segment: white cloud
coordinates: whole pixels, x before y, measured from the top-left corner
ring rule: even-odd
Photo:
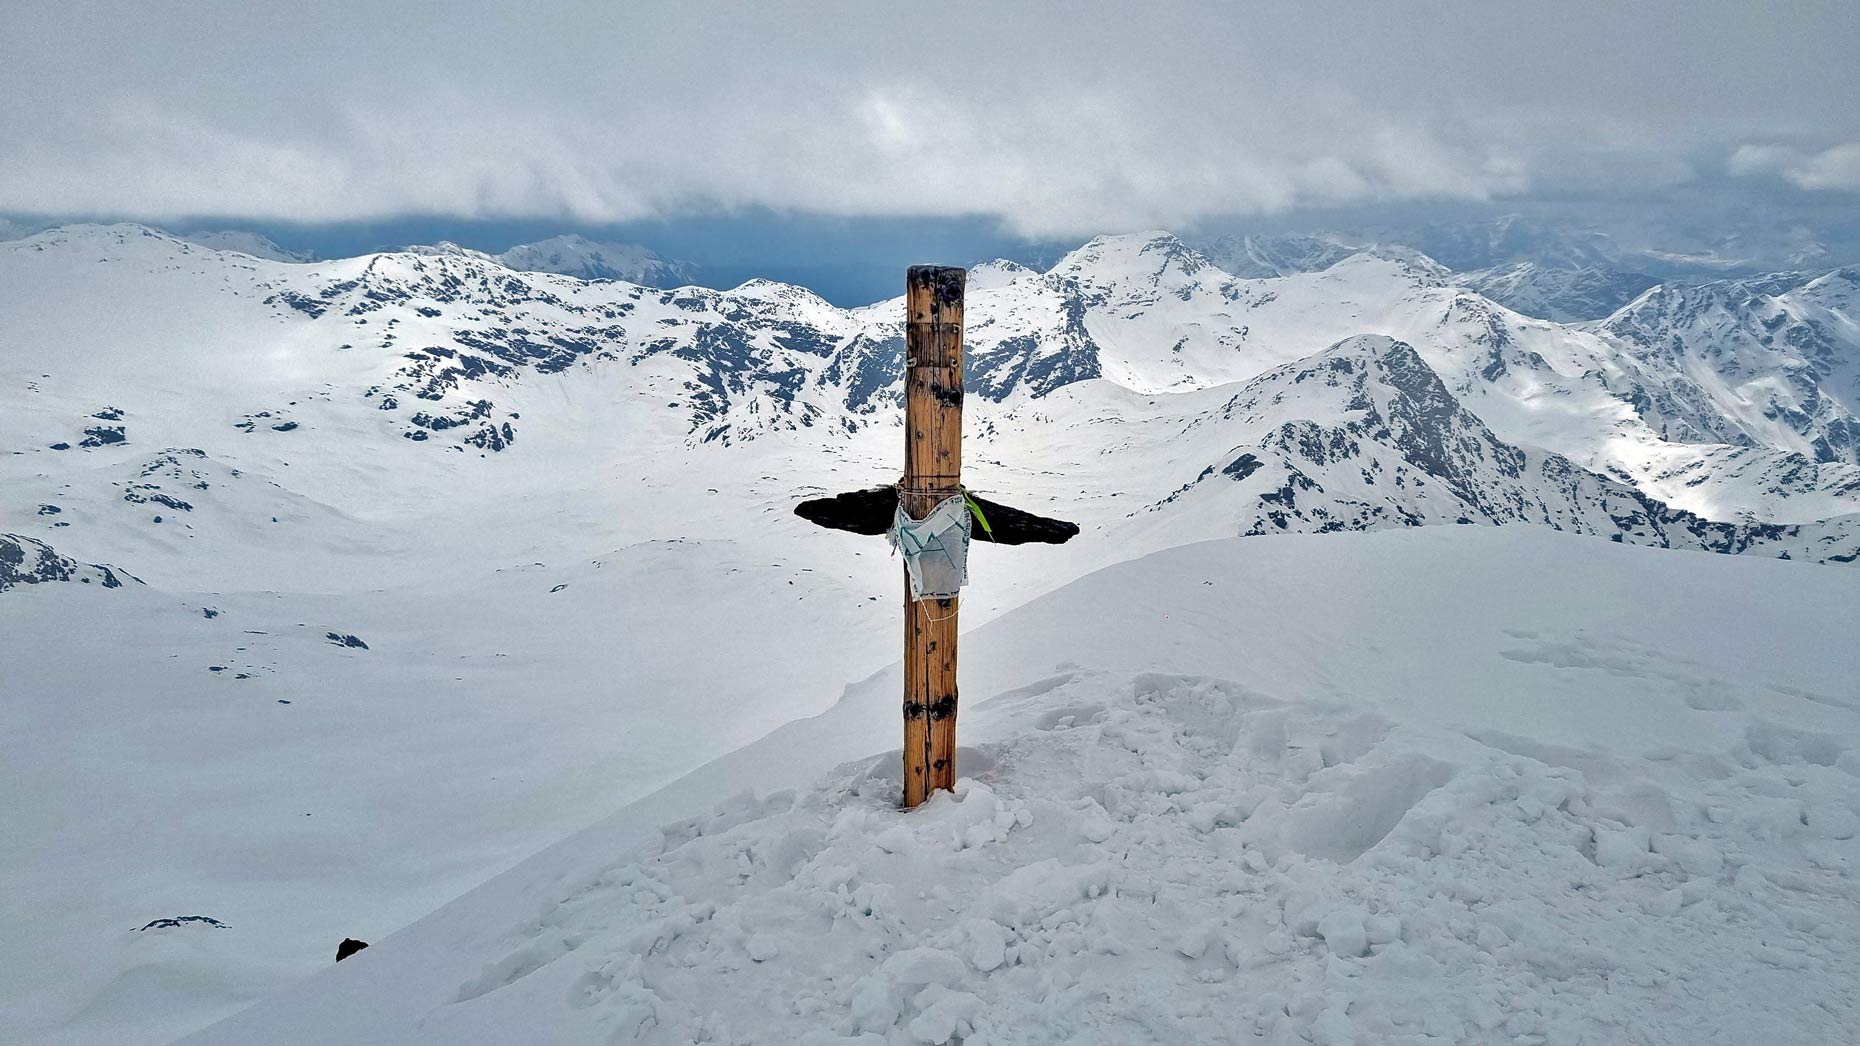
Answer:
[[[1740,176],[1769,175],[1779,176],[1803,189],[1860,191],[1860,141],[1811,152],[1780,145],[1743,145],[1734,152],[1728,164],[1729,173]]]
[[[984,215],[1034,236],[1186,224],[1205,216],[1362,201],[1492,197],[1601,179],[1644,186],[1689,178],[1686,154],[1731,138],[1782,104],[1825,140],[1860,139],[1854,114],[1818,99],[1853,97],[1854,63],[1833,43],[1860,5],[1828,4],[1819,34],[1769,38],[1771,21],[1736,6],[1685,5],[1684,20],[1592,0],[1549,14],[1451,3],[1431,12],[1318,1],[1253,9],[1168,1],[1137,8],[1086,4],[942,5],[935,20],[914,9],[803,0],[781,5],[391,5],[335,0],[310,8],[201,0],[187,5],[31,5],[0,44],[0,212],[320,221],[426,213],[478,217],[563,216],[591,224],[753,206],[848,215]],[[1835,150],[1800,162],[1801,183],[1841,184],[1853,164]],[[1676,87],[1670,67],[1727,71]]]

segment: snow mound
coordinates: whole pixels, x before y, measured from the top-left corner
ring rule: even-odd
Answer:
[[[841,768],[805,790],[730,799],[705,816],[666,825],[648,845],[504,927],[488,962],[421,1031],[423,1041],[467,1041],[486,1018],[546,1015],[565,1041],[895,1043],[1318,1041],[1614,1041],[1633,1030],[1655,1041],[1751,1040],[1832,1041],[1851,1019],[1860,962],[1839,927],[1851,921],[1857,841],[1855,755],[1776,747],[1776,736],[1687,762],[1660,781],[1596,759],[1579,768],[1458,737],[1412,730],[1352,707],[1285,703],[1217,678],[1081,674],[1060,684],[1002,696],[982,714],[989,741],[964,755],[972,776],[910,815],[896,811],[895,754]],[[1804,786],[1840,799],[1804,804]]]
[[[972,633],[965,647],[966,703],[958,789],[908,814],[897,811],[897,752],[844,764],[797,788],[727,798],[699,817],[647,820],[652,801],[550,851],[304,986],[205,1033],[193,1042],[1100,1043],[1263,1042],[1837,1042],[1859,1015],[1860,952],[1850,930],[1860,893],[1860,704],[1840,692],[1778,679],[1837,667],[1827,611],[1852,599],[1815,567],[1636,549],[1541,532],[1439,531],[1189,546],[1092,575]],[[892,725],[895,671],[854,687],[830,715],[793,724],[660,794],[673,807],[748,781],[785,782],[795,767]],[[1717,657],[1752,620],[1769,621],[1776,654],[1761,667]],[[1633,607],[1614,617],[1586,605],[1613,577]],[[1534,560],[1532,592],[1483,583]],[[1169,675],[1134,667],[1145,660],[1219,668]],[[1364,554],[1323,566],[1342,547]]]

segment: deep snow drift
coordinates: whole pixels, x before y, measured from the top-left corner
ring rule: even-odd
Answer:
[[[192,1043],[764,1042],[863,1043],[1497,1042],[1822,1043],[1839,1040],[1860,1016],[1860,661],[1848,633],[1860,601],[1845,572],[1794,564],[1629,548],[1532,528],[1463,528],[1190,545],[1098,572],[975,631],[964,640],[963,785],[911,815],[895,810],[896,751],[827,766],[888,744],[895,727],[895,668],[852,688],[830,713],[786,727],[544,853],[340,966],[188,1041]]]

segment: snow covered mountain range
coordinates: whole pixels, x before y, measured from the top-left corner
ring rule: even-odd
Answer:
[[[794,520],[797,499],[891,480],[900,462],[901,303],[839,309],[806,289],[757,279],[728,290],[641,284],[683,277],[656,260],[569,241],[511,258],[445,246],[307,263],[223,250],[138,226],[68,226],[0,244],[0,644],[14,724],[0,754],[32,803],[0,850],[10,923],[49,947],[41,962],[0,975],[26,1041],[161,1041],[200,1026],[326,958],[332,925],[401,926],[562,836],[832,702],[840,687],[894,660],[896,568],[878,546]],[[1219,537],[1259,550],[1290,535],[1462,526],[1550,528],[1620,543],[1802,561],[1764,569],[1840,573],[1860,552],[1860,270],[1648,286],[1605,317],[1565,324],[1497,304],[1467,276],[1416,250],[1322,241],[1240,244],[1214,258],[1160,232],[1092,239],[1044,271],[993,261],[969,274],[965,480],[1004,501],[1083,525],[1073,544],[1013,554],[978,548],[964,624],[981,625],[1103,568]],[[246,862],[292,874],[235,875]]]
[[[1539,522],[1628,541],[1848,562],[1860,551],[1860,330],[1854,318],[1860,270],[1654,289],[1598,324],[1566,325],[1523,317],[1454,284],[1450,273],[1419,255],[1355,253],[1322,270],[1262,279],[1233,277],[1175,238],[1158,234],[1094,239],[1044,273],[1001,262],[974,270],[968,312],[970,416],[982,455],[1001,458],[1009,476],[1051,473],[1120,501],[1081,513],[1098,529],[1143,531],[1160,545],[1222,534],[1363,529],[1428,522]],[[515,270],[475,252],[397,253],[300,266],[205,249],[140,227],[68,228],[0,246],[16,343],[94,344],[84,357],[42,376],[18,359],[5,435],[16,462],[54,486],[4,508],[9,530],[69,543],[87,520],[54,499],[90,496],[121,517],[167,507],[183,528],[222,510],[208,474],[233,474],[255,439],[300,456],[365,457],[394,440],[476,457],[520,447],[550,410],[522,405],[543,388],[603,389],[639,434],[625,450],[646,457],[763,441],[878,458],[896,422],[902,334],[896,301],[839,310],[802,288],[755,280],[729,291],[662,289]],[[218,420],[179,405],[188,376],[216,383]],[[121,306],[107,322],[71,305],[74,296]],[[208,376],[222,366],[246,372],[235,386]],[[77,484],[58,461],[83,462]]]

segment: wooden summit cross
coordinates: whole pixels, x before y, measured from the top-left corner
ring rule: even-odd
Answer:
[[[888,533],[899,513],[920,522],[950,497],[966,497],[983,524],[981,539],[1004,545],[1034,542],[1062,543],[1079,532],[1076,524],[1045,518],[965,494],[960,482],[963,381],[963,312],[966,271],[954,267],[912,266],[907,273],[905,344],[905,460],[903,476],[898,485],[865,489],[800,503],[796,514],[822,526],[871,535]],[[956,751],[958,600],[955,596],[916,598],[907,561],[905,579],[903,806],[916,807],[937,788],[954,788]]]

